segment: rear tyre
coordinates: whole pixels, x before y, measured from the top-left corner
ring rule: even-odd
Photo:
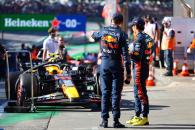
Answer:
[[[27,97],[31,97],[31,73],[26,73],[22,75],[21,74],[20,80],[23,87],[25,88],[26,94]],[[37,77],[33,74],[33,92],[34,96],[37,96],[38,94],[38,81]]]
[[[30,98],[31,96],[31,75],[30,73],[26,73],[22,75],[21,75],[18,83],[17,84],[16,88],[17,100],[17,105],[19,106],[23,106],[25,101],[26,100]],[[35,75],[33,75],[33,96],[37,96],[38,94],[38,81]]]
[[[15,85],[17,80],[19,76],[22,72],[18,71],[16,72],[11,72],[9,73],[10,83],[10,98],[11,100],[15,100],[17,97],[16,96]],[[8,83],[6,79],[5,83],[6,85],[5,84],[6,95],[8,99]]]

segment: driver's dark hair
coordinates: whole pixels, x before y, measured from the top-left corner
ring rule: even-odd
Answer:
[[[132,20],[132,25],[136,25],[136,26],[138,30],[143,31],[145,27],[145,22],[144,21],[141,17],[137,17]]]
[[[123,23],[123,15],[119,13],[115,13],[114,15],[113,13],[112,19],[114,24],[118,25]]]
[[[144,31],[144,28],[146,28],[142,25],[136,25],[137,27],[137,29],[141,30],[139,31]]]

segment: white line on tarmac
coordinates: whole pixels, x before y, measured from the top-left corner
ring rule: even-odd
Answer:
[[[91,130],[98,130],[98,127],[92,127]]]
[[[90,116],[94,116],[94,114],[89,113],[86,115]]]
[[[0,106],[0,113],[3,113],[4,111],[5,106],[7,105],[7,100],[5,103]]]
[[[99,130],[98,127],[94,126],[95,127],[87,128],[74,128],[74,130]]]
[[[87,130],[89,128],[74,128],[74,130]]]
[[[3,113],[0,113],[0,120],[3,115]]]

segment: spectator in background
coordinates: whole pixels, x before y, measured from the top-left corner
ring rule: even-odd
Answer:
[[[6,72],[6,57],[5,56],[6,50],[2,44],[0,42],[0,81],[3,80],[5,80]]]
[[[46,1],[40,0],[5,0],[1,2],[0,3],[0,12],[5,13],[22,13],[26,14],[26,13],[30,14],[39,13],[48,13],[53,12],[54,14],[57,13],[79,13],[84,14],[87,16],[97,16],[97,13],[99,17],[101,16],[101,12],[103,7],[103,5],[101,5],[101,1],[97,2],[99,3],[81,1],[80,2],[71,0],[66,1],[58,0],[53,1],[53,0]]]

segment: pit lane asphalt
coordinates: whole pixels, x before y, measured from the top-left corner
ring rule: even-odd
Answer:
[[[150,101],[150,112],[149,116],[150,124],[149,126],[137,127],[133,127],[126,124],[127,129],[131,130],[132,129],[140,130],[143,129],[150,129],[159,130],[164,129],[169,130],[174,129],[181,130],[188,130],[195,129],[195,114],[194,110],[195,106],[195,81],[190,77],[181,77],[177,76],[171,77],[166,77],[162,76],[165,70],[156,69],[155,77],[156,79],[156,87],[148,87],[148,93]],[[1,113],[0,120],[0,128],[4,128],[6,130],[103,130],[98,126],[101,120],[100,117],[100,112],[92,112],[88,109],[83,109],[79,107],[54,107],[51,109],[47,109],[40,111],[36,113]],[[132,85],[133,83],[129,85],[125,85],[122,95],[121,110],[121,117],[120,121],[125,124],[125,123],[130,117],[134,115],[134,109],[133,104],[134,102]],[[112,127],[112,115],[110,112],[109,126]],[[107,128],[110,130],[115,130],[112,128]]]

